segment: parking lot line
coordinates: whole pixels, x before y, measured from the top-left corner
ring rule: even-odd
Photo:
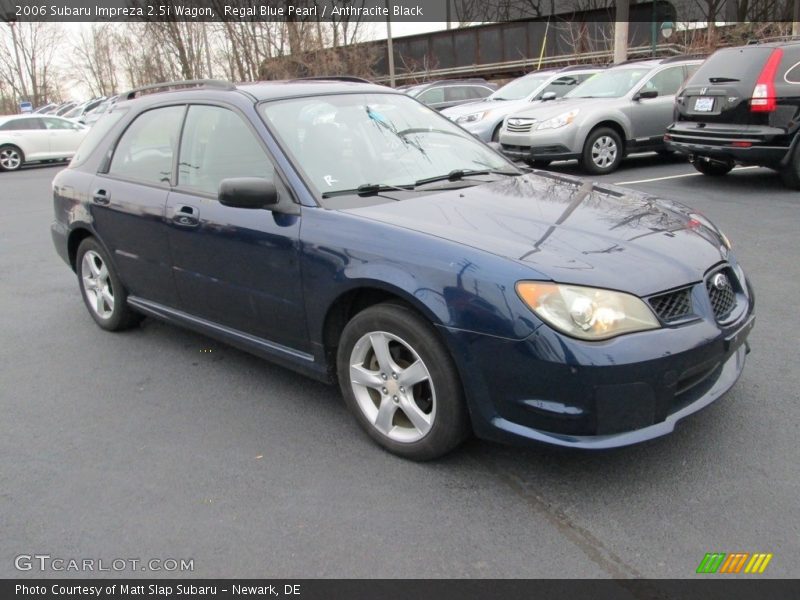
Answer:
[[[638,180],[618,182],[614,185],[627,185],[660,181],[702,175],[702,173],[696,172],[674,175]],[[758,166],[743,166],[741,167],[736,167],[731,171],[737,171],[753,169],[758,169]]]

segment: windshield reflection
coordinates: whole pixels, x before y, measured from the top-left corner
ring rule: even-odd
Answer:
[[[375,93],[320,96],[270,102],[262,105],[262,111],[271,127],[319,195],[354,190],[367,185],[396,186],[412,186],[420,180],[445,176],[453,171],[496,170],[519,172],[512,164],[456,125],[434,111],[403,95]]]

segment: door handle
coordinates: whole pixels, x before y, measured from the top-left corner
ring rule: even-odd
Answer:
[[[199,210],[195,207],[187,205],[179,205],[175,207],[175,212],[172,218],[173,223],[180,226],[187,227],[196,227],[199,223]]]
[[[92,197],[93,202],[100,205],[108,205],[110,202],[110,194],[106,190],[102,189],[97,189],[94,193]]]

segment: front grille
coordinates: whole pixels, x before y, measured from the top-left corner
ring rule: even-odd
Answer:
[[[506,128],[508,132],[513,133],[525,133],[530,132],[532,128],[536,121],[535,119],[511,119],[506,122]]]
[[[665,322],[672,322],[684,318],[692,313],[691,288],[686,288],[679,290],[665,293],[650,298],[649,303],[659,318]]]
[[[731,314],[736,305],[736,293],[733,287],[733,276],[729,269],[725,268],[711,274],[706,281],[706,287],[714,314],[718,322],[723,321]]]

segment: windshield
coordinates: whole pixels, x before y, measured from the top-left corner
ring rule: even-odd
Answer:
[[[438,113],[403,95],[395,94],[372,93],[321,96],[275,101],[262,104],[261,109],[271,127],[320,195],[357,189],[365,185],[412,186],[420,180],[445,176],[453,171],[496,170],[517,174],[515,167],[504,158]]]
[[[502,87],[489,96],[496,100],[517,100],[525,98],[533,93],[543,84],[549,79],[550,75],[543,75],[539,76],[528,76],[522,77],[511,82]]]
[[[564,97],[571,98],[618,98],[624,96],[652,69],[646,68],[617,68],[595,74]]]

